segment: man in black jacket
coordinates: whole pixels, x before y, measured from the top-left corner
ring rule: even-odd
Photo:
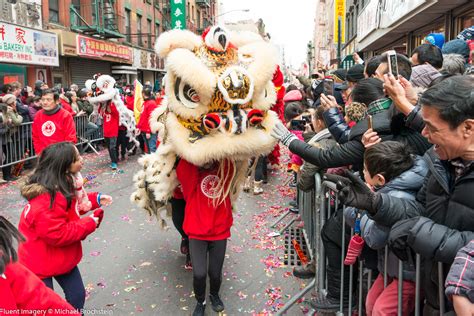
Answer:
[[[422,279],[426,301],[424,315],[439,315],[440,299],[445,300],[446,310],[452,310],[451,304],[443,297],[438,297],[438,262],[444,263],[444,278],[459,249],[474,238],[474,152],[474,78],[467,76],[456,76],[447,79],[427,90],[420,99],[421,109],[415,108],[408,116],[407,124],[413,121],[420,122],[422,117],[424,124],[419,124],[419,131],[435,146],[426,154],[429,158],[429,172],[422,187],[418,193],[416,200],[410,201],[372,192],[360,182],[351,177],[351,180],[339,184],[345,185],[340,194],[341,201],[347,205],[367,210],[372,218],[383,225],[393,227],[388,242],[393,251],[402,259],[408,259],[409,248],[422,255]]]

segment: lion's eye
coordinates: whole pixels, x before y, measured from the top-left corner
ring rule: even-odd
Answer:
[[[200,99],[200,98],[197,92],[188,84],[181,80],[181,78],[176,78],[175,87],[175,96],[178,101],[188,108],[195,108],[199,105]]]

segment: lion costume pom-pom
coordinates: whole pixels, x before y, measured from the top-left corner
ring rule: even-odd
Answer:
[[[270,153],[276,142],[269,132],[278,120],[276,113],[270,110],[276,99],[275,87],[271,81],[277,65],[277,55],[274,46],[252,33],[232,33],[220,26],[213,26],[205,31],[202,38],[189,31],[175,30],[164,33],[158,38],[155,49],[159,56],[166,60],[166,73],[165,88],[167,102],[156,109],[152,115],[150,122],[152,132],[156,132],[161,143],[154,154],[144,156],[139,162],[143,168],[135,177],[136,190],[132,196],[132,200],[151,214],[157,215],[166,205],[178,183],[176,177],[175,167],[179,159],[184,159],[195,165],[199,166],[218,161],[231,161],[235,167],[231,187],[225,194],[229,194],[235,200],[246,171],[248,158]]]

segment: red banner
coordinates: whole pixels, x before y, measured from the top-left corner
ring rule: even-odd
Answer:
[[[87,37],[81,35],[77,35],[77,41],[76,50],[78,55],[82,56],[97,57],[101,58],[107,56],[114,57],[126,60],[133,63],[133,53],[132,48],[126,46],[104,41],[99,40]]]

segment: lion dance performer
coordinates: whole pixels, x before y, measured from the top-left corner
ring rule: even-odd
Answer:
[[[117,141],[119,126],[126,127],[126,135],[135,146],[140,145],[136,139],[136,123],[133,112],[127,108],[122,99],[119,92],[115,87],[116,82],[114,78],[108,75],[97,74],[93,76],[94,79],[87,80],[85,84],[87,89],[93,94],[87,100],[94,105],[94,112],[100,114],[103,118],[104,137],[106,141],[111,161],[111,169],[117,169],[118,160]]]
[[[184,201],[184,233],[189,237],[189,249],[193,272],[193,285],[197,304],[193,315],[203,315],[206,305],[205,294],[207,274],[210,278],[210,300],[213,310],[219,312],[225,308],[219,296],[223,263],[232,221],[232,207],[245,177],[248,158],[270,153],[276,144],[269,133],[278,120],[277,115],[270,110],[276,99],[275,87],[272,81],[277,61],[277,55],[273,46],[254,33],[231,33],[221,26],[213,26],[200,37],[188,31],[174,30],[164,33],[159,37],[155,48],[159,56],[166,59],[166,84],[167,104],[159,107],[152,113],[151,124],[153,132],[158,132],[160,145],[155,153],[143,156],[138,162],[144,167],[134,177],[136,190],[130,199],[151,214],[155,214],[165,227],[165,220],[160,215],[161,211],[167,209],[170,199],[178,194]]]

